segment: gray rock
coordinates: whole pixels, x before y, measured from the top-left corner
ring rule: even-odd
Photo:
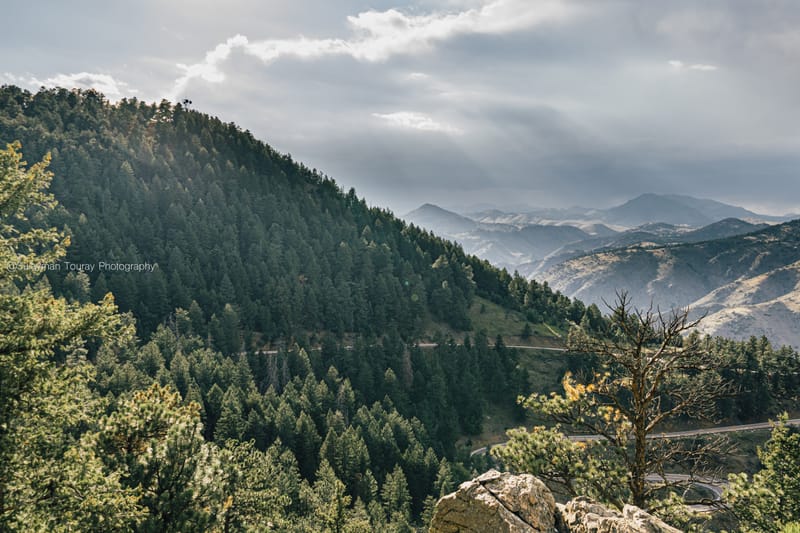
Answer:
[[[681,532],[635,506],[626,505],[621,513],[584,497],[575,498],[565,505],[556,504],[552,494],[542,481],[529,474],[516,475],[490,470],[475,479],[462,483],[457,491],[441,498],[436,506],[430,529],[430,533],[552,533],[557,531],[561,533],[679,533]]]
[[[557,521],[559,531],[563,533],[680,533],[680,530],[673,528],[659,519],[632,505],[625,505],[622,512],[608,508],[585,497],[579,497],[570,501],[565,505],[559,505]]]
[[[542,533],[555,531],[555,502],[552,494],[543,483],[532,475],[514,475],[490,470],[479,477],[461,484],[457,491],[442,498],[437,504],[430,530],[433,533],[483,533],[487,532],[508,533]]]

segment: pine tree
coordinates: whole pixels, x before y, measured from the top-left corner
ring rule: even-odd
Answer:
[[[748,531],[769,532],[778,531],[794,522],[800,522],[800,432],[786,424],[787,415],[783,414],[773,429],[771,436],[763,448],[758,449],[758,455],[763,468],[749,479],[746,473],[730,475],[730,484],[724,497],[731,507],[743,530]]]
[[[204,337],[206,332],[206,324],[204,315],[198,303],[193,299],[188,310],[190,322],[191,322],[192,333],[201,337]]]
[[[302,411],[296,420],[294,436],[294,445],[293,449],[297,458],[301,474],[307,479],[311,479],[317,467],[317,461],[318,453],[321,443],[321,439],[311,418],[305,411]]]
[[[206,422],[205,433],[206,437],[210,440],[213,435],[222,410],[222,405],[225,393],[218,384],[214,382],[206,394],[205,403]]]
[[[346,493],[345,486],[336,476],[333,470],[326,460],[323,460],[315,475],[316,480],[311,488],[306,490],[305,497],[310,509],[310,518],[316,531],[335,533],[340,533],[344,531],[351,499]]]
[[[527,320],[520,334],[520,338],[524,339],[522,340],[527,340],[531,337],[532,333],[532,329],[529,322]]]
[[[628,502],[644,509],[662,499],[662,487],[645,479],[652,472],[663,472],[669,464],[683,460],[691,476],[704,477],[709,459],[722,452],[720,442],[713,440],[691,448],[681,441],[656,440],[649,438],[664,423],[681,416],[710,419],[715,415],[716,400],[730,393],[730,387],[714,370],[718,358],[703,347],[697,335],[682,336],[698,326],[699,320],[690,320],[688,308],[664,314],[651,308],[647,310],[632,309],[627,294],[621,293],[609,319],[611,336],[599,337],[578,329],[571,331],[567,346],[574,352],[596,355],[600,364],[593,376],[587,377],[585,384],[568,373],[563,380],[564,394],[547,396],[535,394],[523,401],[525,406],[577,431],[600,435],[601,439],[584,443],[571,442],[556,429],[537,427],[529,432],[523,428],[509,431],[510,440],[507,447],[493,449],[493,453],[512,468],[533,473],[552,483],[560,485],[573,495],[589,494],[621,508]]]
[[[388,474],[381,490],[381,497],[388,517],[391,522],[410,522],[411,502],[406,477],[401,467],[397,465],[392,472]]]
[[[366,507],[361,499],[357,499],[352,508],[348,511],[345,525],[343,529],[343,533],[371,533],[378,530],[372,524]]]
[[[295,464],[286,465],[281,456],[283,452],[280,444],[264,452],[258,451],[252,442],[242,442],[228,441],[221,453],[226,482],[225,491],[228,496],[229,505],[224,506],[222,524],[224,531],[260,531],[279,528],[287,528],[289,524],[289,508],[292,503],[292,494],[296,493],[299,485],[299,475]]]
[[[221,406],[220,415],[214,430],[214,439],[217,443],[222,444],[229,439],[240,440],[245,432],[246,424],[240,399],[241,391],[236,387],[233,386],[228,388],[223,397]]]
[[[118,409],[101,421],[99,432],[86,434],[83,439],[104,462],[107,469],[120,473],[120,481],[123,487],[140,491],[139,503],[147,510],[147,515],[137,529],[144,532],[202,530],[213,524],[222,507],[225,487],[218,449],[203,441],[199,405],[192,403],[184,406],[179,394],[156,384],[143,391],[138,391],[120,401]]]
[[[32,515],[58,503],[61,480],[74,481],[77,485],[89,478],[72,478],[71,468],[80,468],[79,456],[65,440],[78,426],[98,413],[75,411],[71,401],[85,402],[84,408],[97,405],[85,388],[90,377],[80,366],[74,371],[62,369],[54,363],[54,353],[69,346],[78,350],[89,337],[121,341],[131,336],[132,330],[124,325],[116,311],[112,297],[108,295],[97,305],[83,304],[54,298],[46,284],[37,284],[44,265],[54,264],[64,256],[69,239],[54,228],[31,228],[28,214],[50,210],[57,204],[45,190],[53,177],[47,170],[49,158],[28,168],[23,164],[18,143],[0,151],[0,530],[31,520],[28,526],[37,527]],[[106,499],[108,488],[113,493],[113,477],[99,484],[92,512],[116,511],[130,516],[135,506],[126,495],[120,494],[121,500],[115,502]],[[37,482],[54,488],[49,496],[30,498]],[[87,476],[102,477],[95,462],[88,457],[85,466]],[[49,480],[42,476],[49,464],[60,465]],[[77,401],[70,383],[87,393]],[[32,447],[32,442],[50,443],[42,448]]]

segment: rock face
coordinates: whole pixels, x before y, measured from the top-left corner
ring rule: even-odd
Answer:
[[[550,532],[555,531],[555,521],[556,505],[552,494],[540,480],[531,475],[514,475],[490,470],[479,477],[461,484],[456,492],[443,497],[437,504],[430,530],[433,533],[519,533]]]
[[[558,531],[574,533],[680,533],[680,531],[668,525],[635,506],[625,505],[622,512],[607,508],[584,497],[579,497],[572,500],[563,506],[559,505],[557,520]]]
[[[565,505],[556,504],[552,494],[542,481],[529,474],[516,475],[491,470],[478,477],[461,484],[457,491],[441,498],[437,504],[430,529],[432,533],[681,533],[676,529],[636,507],[626,505],[622,512],[610,509],[587,498],[581,497],[572,500]]]

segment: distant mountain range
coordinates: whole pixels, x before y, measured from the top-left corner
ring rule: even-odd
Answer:
[[[707,316],[702,323],[705,331],[737,338],[766,334],[774,343],[800,345],[800,221],[786,222],[787,218],[758,214],[743,208],[714,201],[686,196],[645,194],[610,209],[569,208],[564,210],[544,209],[513,213],[491,210],[461,215],[427,203],[405,216],[406,220],[460,243],[467,251],[500,266],[549,283],[555,289],[589,303],[612,302],[617,290],[627,290],[637,306],[648,307],[651,301],[665,309],[689,305]]]
[[[569,223],[580,226],[593,222],[616,226],[616,229],[629,229],[649,223],[664,223],[681,226],[699,227],[728,218],[736,218],[752,222],[762,222],[781,223],[797,216],[775,216],[756,213],[743,208],[709,199],[701,199],[683,195],[645,193],[612,208],[603,209],[582,207],[577,206],[568,208],[536,208],[509,210],[502,210],[496,208],[465,210],[466,217],[486,223],[495,222],[519,224],[542,223]]]
[[[460,215],[431,204],[426,204],[404,216],[407,221],[431,231],[438,235],[459,242],[467,252],[488,260],[494,264],[512,270],[519,265],[531,263],[544,257],[570,243],[582,241],[593,238],[593,234],[571,225],[561,225],[503,222],[496,221],[484,222]],[[615,235],[615,231],[605,228],[604,235]]]
[[[592,252],[640,244],[653,245],[698,241],[732,236],[762,229],[768,223],[782,222],[788,218],[757,214],[742,208],[711,200],[698,199],[687,196],[644,194],[610,210],[576,207],[565,209],[537,209],[511,213],[493,209],[464,214],[456,213],[432,204],[425,204],[404,216],[406,220],[442,236],[459,242],[467,252],[488,260],[498,266],[532,277],[570,258]]]
[[[773,343],[800,346],[800,260],[789,265],[752,277],[745,277],[720,287],[693,303],[695,311],[707,314],[702,323],[703,330],[707,332],[733,338],[740,338],[755,334],[765,334]]]
[[[572,258],[592,253],[634,246],[654,246],[683,243],[692,243],[724,238],[748,233],[769,227],[769,224],[753,224],[736,218],[728,218],[693,230],[683,227],[662,223],[650,223],[606,237],[599,237],[570,243],[556,250],[540,261],[516,266],[518,271],[528,277],[534,277]]]
[[[696,315],[708,314],[702,325],[705,331],[739,338],[765,334],[773,343],[800,346],[800,219],[743,235],[699,242],[647,247],[635,246],[592,253],[570,259],[550,268],[536,277],[563,293],[590,303],[612,302],[616,290],[626,290],[637,307],[648,307],[652,301],[663,309],[687,306],[694,308]]]

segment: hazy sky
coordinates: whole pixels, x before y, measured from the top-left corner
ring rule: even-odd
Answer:
[[[710,197],[769,212],[800,212],[800,3],[796,0],[426,0],[408,1],[304,0],[144,1],[134,2],[36,0],[16,3],[0,37],[0,83],[14,83],[33,90],[42,85],[97,87],[113,100],[129,95],[149,100],[190,98],[195,108],[241,125],[278,149],[356,189],[373,204],[387,206],[400,215],[426,201],[454,207],[479,203],[605,207],[644,192],[668,192]]]

